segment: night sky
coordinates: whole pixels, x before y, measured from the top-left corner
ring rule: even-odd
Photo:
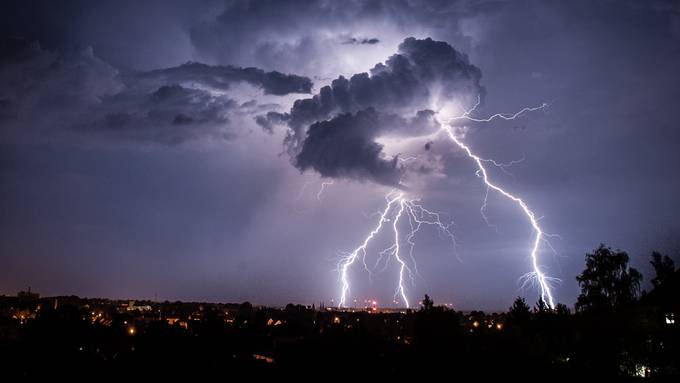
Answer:
[[[584,268],[584,255],[602,243],[630,252],[631,263],[650,279],[649,253],[654,249],[673,255],[680,253],[680,179],[677,168],[680,163],[680,4],[674,1],[162,1],[32,1],[3,1],[0,7],[0,294],[12,294],[29,286],[44,295],[73,294],[92,297],[198,300],[268,304],[337,302],[339,290],[337,263],[343,253],[355,249],[375,226],[387,192],[400,190],[453,223],[456,245],[428,226],[419,231],[414,252],[419,273],[406,287],[413,303],[427,292],[438,303],[451,303],[459,309],[504,310],[518,294],[535,303],[539,290],[518,280],[530,270],[531,226],[518,207],[491,191],[486,210],[488,225],[480,211],[486,191],[473,162],[439,131],[440,124],[481,102],[472,116],[481,117],[549,104],[514,120],[464,124],[461,139],[481,157],[514,164],[506,169],[490,168],[491,179],[527,202],[547,233],[558,235],[540,249],[540,265],[545,273],[562,281],[553,287],[556,300],[572,305],[579,292],[575,277]],[[399,269],[393,261],[370,277],[357,263],[351,272],[351,300],[375,299],[390,306]],[[376,239],[367,253],[371,263],[389,243],[389,233]]]

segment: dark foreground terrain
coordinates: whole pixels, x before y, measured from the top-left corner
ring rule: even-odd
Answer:
[[[384,311],[371,309],[341,310],[291,304],[284,308],[255,307],[249,303],[231,304],[134,301],[57,297],[42,298],[29,291],[10,297],[0,296],[0,364],[3,381],[13,377],[87,379],[174,379],[258,377],[313,379],[412,377],[423,378],[493,377],[560,380],[597,377],[621,380],[668,380],[678,376],[680,369],[678,299],[680,272],[666,264],[665,271],[657,269],[651,292],[641,294],[629,289],[639,273],[630,267],[615,264],[616,251],[602,247],[586,257],[587,267],[578,279],[582,292],[574,312],[562,304],[551,310],[540,300],[532,309],[519,297],[506,313],[461,312],[437,306],[426,296],[418,310]]]

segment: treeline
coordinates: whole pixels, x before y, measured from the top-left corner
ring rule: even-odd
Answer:
[[[650,262],[655,271],[650,292],[641,291],[642,273],[628,265],[629,257],[626,252],[601,245],[585,257],[585,269],[576,278],[581,290],[576,303],[574,313],[563,303],[551,308],[541,299],[531,308],[521,296],[517,298],[506,314],[504,331],[466,331],[465,327],[439,332],[445,322],[463,322],[449,317],[462,315],[433,306],[427,295],[422,309],[417,314],[415,337],[422,361],[436,359],[443,364],[450,355],[461,365],[482,371],[489,361],[505,373],[520,376],[525,372],[528,377],[557,373],[559,377],[662,378],[679,375],[680,369],[680,331],[676,321],[679,312],[680,274],[670,257],[653,251]]]

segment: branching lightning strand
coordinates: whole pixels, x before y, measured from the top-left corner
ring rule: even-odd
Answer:
[[[415,245],[415,236],[424,224],[436,227],[441,235],[448,237],[456,248],[455,238],[450,229],[452,224],[444,224],[439,213],[425,209],[417,199],[409,199],[405,197],[404,192],[392,190],[386,196],[386,206],[380,213],[378,223],[359,246],[350,253],[345,253],[338,263],[341,286],[339,307],[345,307],[350,288],[348,273],[350,266],[360,259],[366,271],[371,275],[385,257],[383,271],[392,257],[399,263],[399,279],[395,294],[395,301],[399,296],[407,308],[410,307],[405,286],[406,275],[414,282],[414,274],[418,275],[417,265],[413,253]],[[534,280],[540,289],[540,296],[550,307],[554,308],[554,300],[550,285],[555,279],[544,274],[539,265],[538,254],[541,243],[546,243],[552,248],[546,239],[548,236],[539,225],[539,220],[523,199],[514,195],[492,182],[484,164],[489,163],[505,172],[507,167],[522,161],[523,159],[506,163],[500,163],[494,160],[479,157],[456,135],[453,129],[461,122],[490,122],[496,119],[513,120],[525,113],[536,111],[548,107],[546,103],[536,107],[526,107],[513,114],[495,114],[486,118],[477,118],[469,116],[480,104],[482,99],[478,98],[476,104],[461,115],[448,121],[448,125],[442,125],[441,130],[471,159],[475,162],[477,168],[476,175],[485,182],[486,190],[483,204],[480,210],[484,219],[488,222],[485,212],[487,205],[489,190],[494,190],[517,205],[528,219],[535,234],[530,254],[533,271],[523,276],[524,284]],[[369,268],[366,261],[369,244],[380,232],[385,224],[391,221],[394,235],[392,244],[378,253],[378,258],[373,268]],[[410,230],[405,236],[400,235],[400,220],[406,215]],[[407,246],[412,269],[402,256],[402,240]],[[318,199],[327,185],[323,184],[317,197]]]
[[[551,308],[555,308],[553,295],[550,286],[550,282],[555,280],[542,272],[538,262],[538,252],[541,243],[545,241],[546,236],[540,226],[534,213],[528,206],[524,200],[508,192],[490,181],[487,170],[482,163],[490,161],[481,158],[472,152],[470,148],[461,141],[455,134],[451,125],[442,125],[442,129],[446,132],[450,139],[472,159],[476,163],[478,170],[476,173],[478,177],[482,178],[487,188],[487,197],[489,188],[496,191],[519,206],[530,222],[535,234],[535,236],[531,250],[530,255],[533,271],[527,275],[532,276],[540,287],[541,297]],[[490,122],[497,118],[508,120],[515,119],[523,113],[539,110],[547,107],[546,102],[540,106],[531,108],[525,108],[515,114],[511,115],[496,114],[484,119],[474,118],[469,116],[477,107],[480,103],[478,98],[477,103],[469,110],[465,112],[462,116],[454,118],[449,122],[463,119],[478,122]],[[486,208],[487,198],[485,197],[484,204],[482,210]],[[495,166],[497,162],[492,162]]]

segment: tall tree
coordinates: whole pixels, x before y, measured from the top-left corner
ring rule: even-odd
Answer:
[[[426,311],[428,311],[432,310],[434,306],[434,302],[433,301],[429,296],[430,295],[425,294],[424,298],[422,302],[422,309]]]
[[[551,310],[541,296],[539,298],[534,308],[534,313],[536,314],[543,315],[550,312]]]
[[[567,316],[571,314],[571,312],[568,306],[562,303],[558,303],[555,308],[555,313],[559,316]]]
[[[652,259],[650,263],[654,268],[655,272],[655,276],[651,281],[654,287],[658,286],[668,279],[675,271],[675,265],[672,259],[666,255],[663,255],[658,252],[653,251],[651,255]]]
[[[641,273],[632,267],[628,267],[629,255],[624,251],[614,250],[602,244],[592,253],[586,254],[586,269],[576,278],[581,288],[581,292],[576,303],[576,309],[580,311],[595,310],[611,310],[636,300],[640,291]]]
[[[508,313],[509,319],[513,324],[518,324],[520,325],[525,324],[530,321],[531,317],[531,310],[525,299],[521,297],[517,297],[510,308]]]

